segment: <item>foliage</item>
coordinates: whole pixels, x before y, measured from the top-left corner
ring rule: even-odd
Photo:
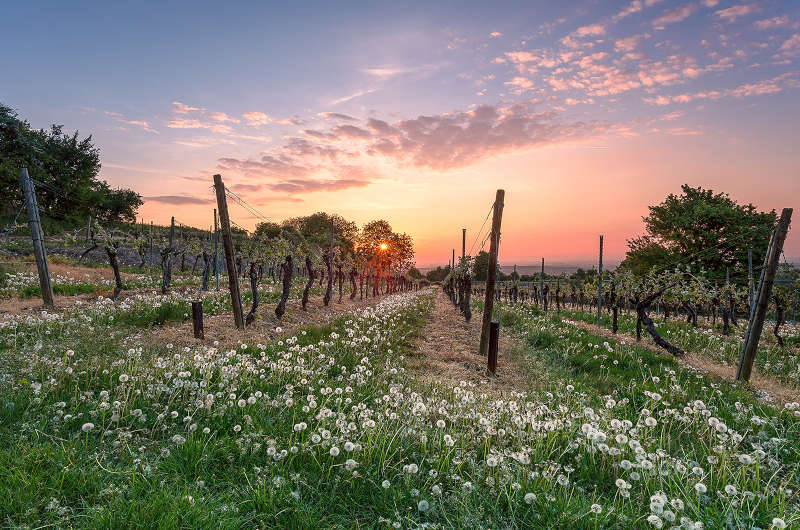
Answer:
[[[4,199],[0,208],[0,215],[13,215],[22,202],[22,194],[19,183],[19,172],[21,167],[27,167],[30,177],[45,184],[36,188],[37,200],[43,215],[71,224],[84,223],[87,215],[91,215],[106,224],[124,221],[135,222],[137,209],[142,203],[141,196],[129,189],[111,189],[107,183],[98,178],[100,167],[99,151],[92,143],[92,136],[80,139],[77,131],[71,135],[64,133],[62,125],[52,125],[50,129],[33,130],[27,121],[21,120],[12,108],[0,104],[0,192]]]
[[[646,234],[628,241],[629,249],[622,265],[640,274],[656,266],[666,267],[677,262],[687,263],[706,270],[713,278],[720,279],[725,277],[726,267],[733,270],[746,270],[748,248],[752,248],[754,263],[763,261],[772,228],[776,221],[776,212],[760,212],[751,204],[741,205],[724,193],[715,193],[711,190],[683,185],[681,195],[670,194],[662,203],[649,207],[649,215],[644,218]]]

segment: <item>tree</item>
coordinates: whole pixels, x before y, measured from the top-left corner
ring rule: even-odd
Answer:
[[[425,276],[428,281],[433,282],[439,282],[443,280],[450,272],[450,267],[444,267],[438,266],[438,267],[427,272]]]
[[[418,279],[423,279],[425,278],[419,270],[415,267],[411,267],[408,272],[409,276],[413,279],[420,280]]]
[[[489,262],[489,253],[485,251],[480,251],[475,258],[472,271],[472,278],[476,281],[486,281],[488,276]]]
[[[621,266],[642,273],[656,266],[670,267],[678,263],[687,264],[707,271],[712,279],[721,279],[725,277],[726,267],[733,271],[746,269],[748,247],[752,248],[755,264],[762,261],[767,248],[771,232],[777,218],[775,211],[760,212],[752,204],[740,205],[726,194],[684,184],[681,195],[670,194],[661,204],[649,207],[649,215],[644,218],[646,234],[628,241],[629,249]]]
[[[317,212],[311,215],[287,219],[282,223],[282,227],[292,227],[300,233],[307,242],[326,248],[329,242],[330,224],[333,219],[334,229],[335,245],[341,247],[347,254],[354,251],[358,235],[358,229],[356,223],[347,220],[339,215],[322,212]]]
[[[100,161],[98,149],[93,145],[91,136],[79,140],[78,132],[65,134],[61,125],[52,125],[49,130],[33,130],[27,121],[21,120],[12,108],[0,104],[0,193],[4,199],[0,208],[0,215],[11,215],[22,199],[18,178],[20,167],[27,167],[31,177],[44,185],[36,185],[37,200],[44,216],[61,221],[84,223],[87,215],[91,215],[103,223],[108,225],[118,222],[135,222],[137,210],[142,203],[141,196],[129,189],[112,189],[105,181],[99,180]]]

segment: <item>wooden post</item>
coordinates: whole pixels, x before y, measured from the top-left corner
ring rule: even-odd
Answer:
[[[545,274],[544,270],[545,266],[545,261],[543,256],[541,262],[541,274],[540,278],[539,299],[538,301],[542,308],[544,305],[544,300],[543,298],[544,294],[544,278]]]
[[[29,224],[38,273],[43,302],[46,307],[54,308],[54,298],[47,260],[46,251],[36,198],[34,188],[29,176],[27,168],[20,168],[20,182],[29,219]]]
[[[754,310],[753,304],[754,302],[754,282],[753,273],[752,252],[752,248],[748,248],[748,291],[750,314],[751,318]]]
[[[504,190],[500,189],[496,191],[496,197],[493,208],[493,217],[488,268],[488,272],[486,280],[483,317],[479,349],[479,353],[488,357],[488,352],[490,333],[490,325],[492,318],[494,299],[494,294],[497,269],[497,265],[498,247],[504,202]]]
[[[325,306],[327,307],[332,297],[333,267],[333,261],[334,257],[333,253],[334,239],[334,226],[333,217],[330,220],[330,225],[329,246],[326,263],[326,271],[328,275],[325,296],[324,294],[323,301]]]
[[[737,370],[736,381],[749,381],[768,306],[775,275],[791,219],[792,208],[784,208],[777,225],[772,234],[762,270],[756,301],[756,306],[749,320],[741,355]]]
[[[204,339],[203,316],[202,301],[191,301],[192,308],[193,328],[195,338]]]
[[[597,325],[600,326],[601,324],[602,295],[603,293],[602,287],[603,257],[603,235],[599,235],[599,257],[598,274],[599,272],[598,281],[598,300],[597,321]]]
[[[223,184],[221,175],[215,174],[213,177],[217,199],[227,271],[228,278],[235,324],[238,329],[243,329],[245,326],[241,300],[232,237],[224,184]]]
[[[491,322],[490,325],[489,348],[488,355],[488,370],[492,375],[496,375],[496,370],[498,353],[499,331],[500,322]]]
[[[462,260],[465,260],[465,254],[466,234],[466,228],[462,228]]]
[[[153,261],[153,223],[152,219],[150,224],[149,251],[149,261],[150,269],[152,269]]]
[[[455,249],[452,249],[452,257],[453,269],[455,269]]]
[[[219,235],[217,218],[217,211],[218,210],[214,209],[214,261],[214,266],[216,282],[216,288],[219,289],[219,260],[218,245]]]
[[[91,215],[88,216],[87,226],[87,230],[86,237],[85,241],[88,243],[90,239],[91,235]]]

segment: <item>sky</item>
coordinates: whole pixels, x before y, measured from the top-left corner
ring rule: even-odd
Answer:
[[[277,221],[318,211],[334,212],[361,224],[380,217],[415,239],[417,265],[443,264],[461,243],[461,228],[467,228],[467,249],[476,254],[483,241],[481,228],[499,187],[505,190],[501,248],[502,263],[585,263],[596,259],[599,233],[604,235],[605,259],[612,263],[624,257],[627,240],[643,233],[642,215],[685,183],[728,193],[736,200],[768,210],[799,206],[800,198],[800,2],[792,0],[672,0],[564,1],[508,2],[340,2],[300,3],[138,2],[10,2],[4,8],[0,47],[0,102],[13,107],[36,128],[58,123],[92,137],[101,154],[101,177],[115,187],[132,187],[145,198],[139,216],[165,225],[173,215],[182,223],[205,228],[213,222],[212,174],[221,173],[227,186],[256,210],[230,204],[232,221],[248,229],[263,219]],[[787,259],[800,262],[800,230],[793,229],[784,248]]]

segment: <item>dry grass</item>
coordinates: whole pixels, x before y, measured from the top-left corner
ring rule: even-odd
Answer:
[[[486,358],[478,354],[480,336],[481,314],[474,315],[469,323],[465,322],[464,317],[451,303],[446,295],[441,289],[436,289],[435,304],[429,320],[416,344],[415,353],[409,360],[409,366],[419,381],[441,384],[449,388],[459,385],[462,380],[476,384],[482,392],[503,393],[511,390],[524,391],[529,389],[524,369],[519,361],[516,344],[512,338],[501,333],[498,356],[497,376],[488,375]]]

